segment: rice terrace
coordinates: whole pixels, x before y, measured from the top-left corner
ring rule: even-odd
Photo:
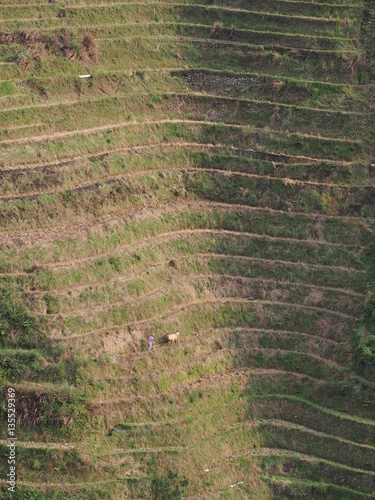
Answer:
[[[0,261],[1,499],[330,499],[345,500],[375,498],[375,0],[331,0],[0,0]]]

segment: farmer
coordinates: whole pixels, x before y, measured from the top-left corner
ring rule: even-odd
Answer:
[[[154,335],[151,334],[148,339],[148,350],[151,350],[153,345],[154,339]]]

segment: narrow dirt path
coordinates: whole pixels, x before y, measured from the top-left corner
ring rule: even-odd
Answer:
[[[333,291],[339,293],[363,298],[365,294],[362,294],[337,288],[321,286],[302,282],[292,282],[266,278],[260,277],[247,277],[239,275],[213,274],[203,274],[193,275],[184,275],[184,278],[198,280],[208,279],[213,281],[232,280],[239,280],[248,283],[271,283],[277,286],[291,286],[299,289],[304,288],[315,290]],[[96,306],[93,304],[89,306],[81,308],[77,308],[73,307],[69,308],[69,312],[60,312],[52,314],[48,314],[48,318],[66,318],[78,314],[86,315],[87,313],[92,314],[104,311],[108,311],[115,308],[138,302],[159,292],[169,290],[170,284],[165,286],[153,289],[144,294],[140,294],[135,297],[130,296],[116,302],[107,303]],[[340,312],[339,310],[331,309],[326,309],[335,312]],[[310,307],[305,301],[302,306]],[[223,297],[217,297],[220,299]]]
[[[143,267],[141,271],[134,273],[126,273],[126,276],[118,275],[112,278],[77,286],[70,285],[68,288],[60,289],[54,289],[54,296],[65,296],[68,290],[75,293],[81,292],[92,287],[103,287],[109,284],[126,283],[152,271],[170,265],[171,257],[150,266]],[[231,255],[212,253],[204,253],[198,252],[194,254],[197,259],[219,259],[242,260],[249,263],[253,262],[264,263],[271,266],[276,265],[317,269],[324,270],[331,269],[337,271],[347,270],[346,268],[342,268],[335,266],[324,266],[317,264],[307,264],[300,262],[285,261],[277,259],[265,259],[254,257]],[[301,280],[297,282],[283,282],[285,283],[303,285],[335,291],[355,297],[364,297],[363,293],[357,292],[352,289],[341,287],[330,287]],[[32,275],[31,273],[21,272],[19,273],[0,273],[0,277],[17,276],[28,276]],[[27,290],[27,295],[45,295],[46,290]],[[192,260],[188,258],[173,256],[173,260],[178,263]],[[216,276],[241,277],[241,275],[224,275],[220,274],[216,275],[212,274],[212,276]],[[254,277],[255,278],[248,277],[248,279],[261,280],[266,281],[268,278]],[[361,273],[362,271],[355,270],[353,274]],[[280,283],[283,281],[277,280],[271,280]]]
[[[313,246],[317,246],[337,248],[345,248],[359,251],[361,248],[352,244],[339,243],[315,240],[311,239],[301,239],[290,237],[286,237],[272,236],[265,234],[252,233],[244,231],[239,231],[219,229],[180,229],[175,231],[170,231],[156,234],[149,238],[136,243],[133,243],[119,247],[114,250],[98,253],[96,255],[84,258],[72,259],[68,262],[58,262],[44,266],[42,266],[48,269],[69,269],[74,267],[78,264],[93,262],[100,258],[122,254],[124,250],[130,251],[142,248],[152,243],[169,241],[180,236],[209,234],[216,235],[241,236],[245,238],[263,240],[276,242],[281,241],[288,243],[300,243]]]
[[[375,189],[375,184],[344,184],[328,182],[312,181],[303,180],[290,177],[279,177],[275,175],[263,174],[253,174],[241,171],[218,169],[201,167],[181,166],[182,167],[162,168],[139,170],[132,172],[126,172],[116,175],[110,175],[95,177],[90,181],[83,183],[76,183],[68,184],[61,188],[48,191],[44,190],[28,192],[20,194],[0,195],[0,201],[19,200],[30,200],[37,199],[41,194],[48,196],[64,193],[68,189],[74,191],[86,190],[97,185],[98,181],[110,184],[116,181],[125,180],[129,178],[132,179],[161,172],[178,172],[182,173],[193,172],[202,172],[213,173],[216,175],[220,174],[224,177],[240,177],[252,179],[258,179],[277,182],[278,181],[286,185],[307,186],[338,188],[348,191],[356,189]],[[366,217],[366,221],[375,219]],[[337,218],[341,218],[341,215],[336,215]]]
[[[76,162],[80,160],[94,159],[99,157],[105,157],[117,153],[124,153],[140,151],[151,152],[155,150],[162,152],[170,150],[177,150],[182,148],[204,150],[222,150],[228,153],[234,152],[243,154],[268,156],[275,159],[289,161],[293,158],[293,161],[301,161],[311,163],[317,163],[324,162],[330,165],[345,166],[357,165],[359,162],[328,159],[322,159],[318,157],[311,157],[304,155],[294,155],[265,150],[258,150],[254,148],[241,148],[218,143],[214,144],[194,142],[179,142],[159,142],[152,144],[128,146],[123,146],[116,148],[101,150],[94,153],[92,152],[82,155],[76,155],[72,157],[61,158],[43,163],[32,163],[16,165],[8,165],[0,170],[5,173],[16,171],[23,172],[54,167],[62,167],[67,164]],[[295,163],[287,163],[292,166]]]
[[[277,301],[237,298],[239,297],[227,297],[223,298],[219,297],[215,297],[202,300],[195,300],[184,303],[168,311],[168,313],[159,313],[138,321],[124,322],[120,324],[108,326],[104,327],[81,334],[68,335],[63,337],[53,336],[51,338],[56,341],[63,342],[72,341],[70,340],[98,335],[102,332],[107,332],[121,328],[138,326],[144,324],[150,323],[158,319],[172,317],[183,311],[195,306],[211,304],[250,304],[276,306],[281,306],[293,309],[311,310],[312,311],[321,312],[333,316],[349,319],[355,318],[355,315],[334,311],[324,308],[313,306]]]
[[[208,470],[212,470],[224,464],[244,457],[253,456],[275,456],[297,458],[313,463],[322,462],[334,467],[367,475],[375,476],[375,472],[351,467],[341,463],[327,460],[316,456],[285,449],[271,448],[262,447],[252,449],[247,452],[235,455],[228,456],[225,460],[213,464]]]
[[[62,132],[56,132],[52,134],[36,136],[24,138],[12,139],[0,141],[0,145],[19,144],[34,142],[41,142],[68,137],[83,136],[107,130],[113,130],[121,128],[149,125],[177,124],[204,125],[218,126],[228,128],[239,129],[243,129],[249,126],[242,124],[232,124],[213,121],[181,119],[161,119],[159,120],[129,121],[98,126],[94,127]],[[275,134],[279,136],[288,136],[319,140],[323,142],[328,141],[341,143],[362,144],[362,140],[326,136],[294,132],[290,133],[271,129],[270,134]],[[264,129],[254,127],[251,129],[255,132],[260,132],[264,133]],[[325,158],[320,158],[322,162]]]
[[[118,222],[122,223],[128,220],[139,222],[147,219],[156,217],[160,218],[168,214],[176,214],[186,211],[195,213],[202,210],[207,211],[213,211],[218,208],[229,213],[234,212],[238,210],[249,213],[262,213],[272,215],[284,215],[291,219],[301,217],[306,218],[307,214],[303,212],[290,212],[283,210],[278,210],[265,207],[253,207],[236,203],[229,203],[213,201],[204,201],[201,200],[193,202],[169,202],[150,208],[142,208],[135,211],[113,214],[99,218],[88,223],[81,222],[77,222],[72,230],[72,224],[66,225],[61,224],[60,227],[27,231],[9,231],[5,234],[0,232],[0,237],[6,238],[7,243],[15,241],[14,248],[30,247],[37,244],[51,245],[54,239],[61,239],[62,237],[71,238],[75,240],[87,238],[87,232],[100,227]],[[369,219],[365,219],[357,217],[337,216],[318,214],[308,214],[310,221],[329,220],[338,220],[359,226],[369,234],[374,234],[374,230],[369,223]],[[324,243],[324,240],[311,239],[307,241],[318,243]],[[360,249],[357,244],[351,246]],[[345,242],[341,245],[345,246]]]

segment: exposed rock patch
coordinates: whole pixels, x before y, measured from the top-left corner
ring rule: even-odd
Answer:
[[[198,87],[216,85],[214,86],[231,87],[241,85],[258,83],[258,79],[253,77],[237,77],[225,75],[218,74],[196,73],[188,73],[185,77],[187,83],[193,86]]]

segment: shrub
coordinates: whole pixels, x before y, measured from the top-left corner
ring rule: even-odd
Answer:
[[[217,37],[221,32],[223,28],[223,23],[221,22],[215,22],[212,28],[211,27],[210,36],[213,37]]]
[[[33,30],[28,32],[22,31],[13,31],[0,35],[0,44],[4,44],[8,45],[14,43],[24,47],[15,55],[14,60],[19,63],[23,68],[27,67],[34,62],[40,62],[45,59],[50,55],[61,56],[71,60],[79,60],[85,63],[92,61],[96,62],[99,55],[99,45],[95,37],[91,32],[87,33],[77,33],[73,30],[62,29],[60,32],[49,35]]]
[[[188,484],[188,480],[181,477],[179,473],[168,470],[167,474],[158,476],[153,479],[151,483],[151,495],[154,500],[175,500],[182,499],[182,495],[184,490]]]
[[[46,313],[49,314],[54,314],[58,312],[58,298],[49,294],[46,294],[43,298],[43,299],[46,304],[47,308]]]
[[[360,85],[366,85],[370,83],[370,77],[366,69],[362,67],[359,69],[358,80]]]
[[[0,96],[5,96],[14,94],[17,90],[15,86],[9,81],[5,81],[0,84]]]
[[[122,266],[121,258],[118,256],[114,256],[109,258],[109,263],[111,266],[113,270],[117,272],[121,270]]]
[[[375,335],[370,335],[366,336],[364,328],[362,328],[356,332],[355,338],[356,350],[356,354],[357,362],[361,365],[375,365]]]
[[[368,293],[365,300],[365,316],[366,320],[369,325],[375,325],[375,290],[373,290],[369,292]]]
[[[368,249],[366,257],[367,263],[367,277],[369,285],[369,290],[364,302],[364,316],[362,320],[362,326],[357,331],[354,338],[355,344],[356,360],[360,368],[364,366],[375,365],[375,288],[374,284],[375,276],[375,244],[371,244]]]
[[[0,289],[0,335],[1,343],[10,347],[18,347],[28,349],[38,347],[41,340],[46,338],[46,336],[44,328],[37,318],[28,312],[23,304],[19,302],[6,291]]]
[[[73,204],[75,203],[77,199],[77,193],[71,190],[65,190],[62,196],[64,205],[66,206],[69,204]]]

